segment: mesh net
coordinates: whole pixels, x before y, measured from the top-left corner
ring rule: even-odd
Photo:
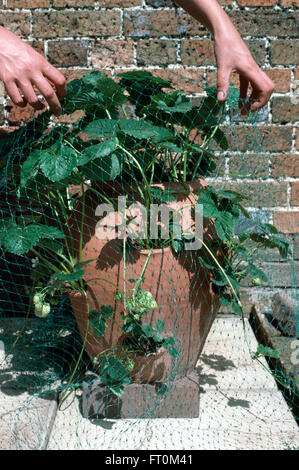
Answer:
[[[90,72],[70,82],[64,102],[62,119],[53,119],[48,111],[42,112],[1,141],[0,301],[1,389],[3,404],[1,414],[1,446],[5,448],[54,449],[157,449],[294,448],[298,447],[297,416],[298,390],[298,321],[295,312],[297,297],[293,244],[275,228],[265,207],[276,208],[282,198],[280,186],[269,179],[269,169],[276,157],[272,144],[273,136],[265,127],[264,111],[242,117],[238,89],[232,86],[225,104],[217,102],[215,87],[206,88],[204,96],[193,98],[160,75],[138,70],[121,73],[112,78],[102,72]],[[283,303],[277,285],[286,286],[291,303]],[[264,303],[263,309],[250,305]]]

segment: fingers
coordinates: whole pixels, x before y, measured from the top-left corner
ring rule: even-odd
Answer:
[[[27,103],[29,103],[34,109],[39,110],[43,109],[44,105],[42,103],[38,98],[36,94],[30,81],[27,80],[22,82],[16,80],[16,84],[22,92]]]
[[[25,107],[27,103],[26,101],[21,95],[17,86],[15,82],[11,80],[5,83],[5,87],[7,92],[14,104],[21,107]]]
[[[240,75],[240,90],[239,107],[240,111],[241,109],[241,114],[247,114],[246,107],[246,103],[247,95],[249,84],[249,80],[244,77]]]
[[[249,111],[253,112],[253,113],[262,108],[266,105],[270,98],[274,90],[275,85],[265,73],[257,67],[247,75],[240,75],[240,100],[243,103],[241,113],[244,115],[249,113]],[[247,101],[247,92],[249,82],[252,87],[252,91],[250,96]],[[246,81],[247,83],[247,89],[246,86]]]
[[[67,90],[65,76],[64,78],[63,74],[53,67],[51,64],[47,63],[43,70],[43,73],[53,84],[56,87],[57,95],[60,99],[64,97],[66,93]]]
[[[48,81],[44,76],[38,76],[33,78],[33,82],[40,92],[44,97],[49,105],[50,108],[53,113],[53,114],[57,116],[61,114],[62,110],[60,102],[58,98],[58,91],[57,94],[56,94],[53,88]]]
[[[218,69],[217,78],[217,88],[218,92],[217,95],[217,99],[221,102],[225,101],[226,98],[228,93],[229,87],[229,83],[231,70],[223,67],[219,67]]]

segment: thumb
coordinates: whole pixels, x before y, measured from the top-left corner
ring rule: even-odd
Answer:
[[[217,95],[217,99],[222,102],[223,100],[224,102],[226,98],[229,90],[230,71],[223,68],[219,68],[217,74],[217,91],[218,89]]]

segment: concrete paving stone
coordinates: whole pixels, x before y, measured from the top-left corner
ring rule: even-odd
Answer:
[[[189,419],[103,420],[91,420],[83,418],[80,408],[80,394],[74,394],[64,410],[58,411],[48,445],[49,450],[81,449],[98,450],[216,450],[237,449],[260,450],[264,449],[275,450],[299,447],[299,434],[296,422],[274,380],[263,368],[250,358],[247,346],[244,342],[243,326],[237,317],[216,318],[197,368],[202,366],[200,382],[200,409],[199,418]],[[247,339],[252,349],[256,349],[257,342],[247,320],[245,326]]]

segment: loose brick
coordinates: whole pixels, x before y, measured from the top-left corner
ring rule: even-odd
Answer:
[[[272,118],[273,122],[278,123],[287,123],[291,121],[295,121],[299,120],[299,102],[296,103],[288,97],[274,97],[272,100]]]
[[[278,212],[274,212],[274,224],[279,231],[283,233],[298,233],[299,231],[299,211],[276,211]]]
[[[291,205],[294,206],[299,206],[299,182],[292,182],[291,185]]]
[[[53,38],[77,36],[118,36],[120,33],[120,11],[102,11],[84,10],[80,11],[66,10],[62,11],[38,12],[33,12],[33,28],[36,38]]]
[[[99,67],[109,67],[122,66],[130,65],[134,63],[134,42],[131,40],[114,40],[108,41],[104,40],[100,40],[93,43],[91,50],[91,62],[92,66]]]
[[[271,61],[272,65],[299,65],[299,40],[291,40],[286,39],[282,40],[275,40],[271,41],[271,46],[270,51]]]
[[[215,65],[216,62],[215,57],[213,43],[210,39],[195,39],[191,40],[181,40],[181,60],[184,65],[196,65],[200,66],[209,65]]]
[[[6,12],[0,12],[0,26],[2,26],[14,33],[20,37],[25,38],[30,35],[30,12],[10,12],[4,11]]]
[[[32,9],[37,8],[49,8],[50,6],[50,0],[7,0],[7,8],[12,9],[17,8],[21,9],[22,8]]]
[[[57,67],[80,66],[86,66],[88,61],[87,54],[89,42],[87,41],[69,40],[65,40],[59,41],[48,41],[48,58],[51,64]]]
[[[137,52],[137,65],[162,65],[175,64],[177,61],[177,45],[175,41],[167,40],[144,40],[142,39],[137,42],[136,50]]]
[[[299,154],[287,153],[289,154],[275,154],[271,156],[272,164],[272,177],[277,178],[284,177],[288,177],[299,178]]]
[[[27,122],[31,120],[46,109],[46,107],[40,111],[36,111],[29,105],[23,108],[17,106],[13,104],[12,100],[8,100],[7,104],[8,116],[8,120],[9,124],[13,126],[17,126],[25,122]]]

